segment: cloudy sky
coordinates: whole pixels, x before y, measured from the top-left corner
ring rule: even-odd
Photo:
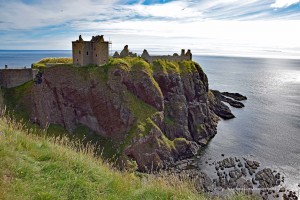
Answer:
[[[126,44],[135,52],[140,53],[145,47],[151,52],[162,52],[167,53],[175,51],[179,52],[181,48],[189,48],[195,54],[239,55],[277,57],[300,57],[300,0],[172,0],[8,0],[0,0],[0,49],[54,49],[71,49],[71,41],[77,39],[80,33],[85,40],[90,40],[92,35],[105,35],[105,39],[113,41],[113,50],[119,50]]]

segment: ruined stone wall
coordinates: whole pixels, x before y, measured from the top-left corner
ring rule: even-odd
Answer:
[[[39,70],[35,69],[3,69],[1,70],[0,71],[0,86],[7,88],[9,88],[16,87],[34,79]]]
[[[83,50],[82,54],[83,60],[82,66],[89,65],[89,64],[93,64],[93,48],[90,42],[85,42],[83,43],[84,47],[83,45]]]
[[[107,42],[101,42],[99,43],[93,42],[93,64],[100,65],[104,64],[108,61],[109,57],[109,43]]]
[[[92,49],[93,49],[90,42],[74,42],[72,43],[73,55],[73,64],[82,66],[90,64],[94,63],[93,62],[93,53]]]
[[[148,62],[151,63],[153,63],[153,61],[158,60],[177,61],[192,60],[192,54],[190,50],[189,49],[186,53],[184,48],[181,51],[181,55],[179,55],[176,53],[175,52],[172,56],[170,55],[159,55],[151,56],[145,48],[141,56],[144,59]],[[125,45],[123,50],[122,50],[120,54],[116,51],[113,56],[113,58],[134,57],[137,57],[137,54],[135,53],[130,52],[128,48],[128,45]]]
[[[186,54],[184,49],[181,50],[181,55],[176,54],[176,53],[172,56],[168,55],[156,56],[151,56],[148,52],[147,50],[144,50],[141,56],[143,58],[148,62],[151,63],[155,60],[162,60],[175,61],[179,62],[178,61],[188,60],[192,60],[192,54],[190,50],[186,51],[188,52]]]
[[[83,63],[83,56],[82,52],[84,52],[84,48],[83,50],[84,45],[82,43],[78,42],[72,42],[72,49],[73,53],[72,51],[73,59],[73,64],[78,65],[80,65],[80,67]]]
[[[147,62],[151,63],[155,60],[159,60],[159,59],[161,60],[176,61],[191,60],[191,56],[183,55],[185,56],[172,56],[168,55],[170,56],[142,56],[142,58],[144,58]]]

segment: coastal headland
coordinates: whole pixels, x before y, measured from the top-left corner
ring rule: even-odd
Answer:
[[[127,44],[121,53],[115,53],[112,59],[107,55],[109,42],[105,42],[102,36],[96,36],[89,42],[83,41],[81,37],[73,43],[73,59],[50,59],[33,64],[31,69],[23,69],[16,73],[8,68],[0,71],[4,105],[18,116],[50,132],[63,130],[71,134],[79,134],[82,138],[96,136],[100,138],[102,147],[100,151],[115,161],[120,169],[135,170],[142,172],[155,173],[162,170],[180,174],[184,170],[194,177],[200,177],[197,181],[198,189],[210,193],[223,189],[230,189],[243,188],[251,192],[255,185],[262,188],[278,187],[283,180],[281,174],[270,169],[259,169],[260,163],[246,159],[232,158],[226,158],[220,161],[214,161],[210,164],[215,167],[218,178],[213,180],[196,168],[192,158],[197,155],[217,133],[217,124],[221,117],[226,120],[235,117],[228,106],[224,102],[236,108],[242,108],[247,97],[237,93],[221,92],[209,88],[208,78],[200,65],[192,60],[192,55],[190,50],[186,53],[182,50],[181,55],[175,54],[171,56],[152,56],[145,50],[140,58],[136,53],[129,52]],[[265,195],[281,196],[273,190],[265,190],[261,194]],[[97,52],[106,51],[105,56],[100,56]],[[27,77],[21,80],[18,76]]]

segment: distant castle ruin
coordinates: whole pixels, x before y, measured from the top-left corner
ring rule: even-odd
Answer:
[[[104,35],[93,36],[90,41],[84,41],[80,35],[78,40],[72,42],[72,50],[73,64],[79,66],[85,66],[90,64],[95,65],[102,65],[108,62],[109,58],[109,47],[111,42],[104,40]],[[5,69],[0,69],[0,87],[9,88],[16,87],[34,79],[40,80],[43,77],[38,77],[39,73],[39,69],[8,69],[8,65],[5,65]],[[163,59],[161,60],[175,61],[192,60],[192,54],[189,49],[186,53],[184,48],[179,56],[176,52],[172,55],[157,55],[153,56],[149,54],[147,50],[144,50],[141,56],[144,59],[151,64],[154,60]],[[128,45],[127,44],[120,53],[116,52],[113,56],[114,58],[133,57],[138,57],[138,55],[129,51]],[[60,64],[58,63],[46,63],[46,67],[49,67]]]
[[[104,64],[108,61],[109,57],[109,46],[112,42],[105,41],[103,35],[93,36],[91,41],[84,41],[80,35],[78,40],[72,42],[72,47],[73,63],[74,65],[83,66],[91,64],[96,65],[100,65]],[[147,61],[147,62],[151,63],[155,60],[162,59],[162,60],[175,61],[192,60],[192,54],[189,49],[186,53],[184,49],[181,50],[181,54],[174,53],[173,55],[150,55],[146,49],[142,53],[141,57]],[[116,51],[113,56],[115,58],[134,57],[138,57],[138,55],[129,51],[127,44],[120,53],[120,54]]]
[[[151,63],[155,60],[161,59],[162,60],[175,61],[192,60],[192,54],[190,50],[188,48],[188,50],[186,53],[184,49],[181,50],[181,54],[179,55],[176,53],[175,52],[172,56],[170,55],[159,55],[151,56],[146,49],[145,49],[142,54],[141,57],[147,61],[147,62]],[[114,58],[133,57],[137,57],[137,54],[135,53],[130,52],[128,48],[128,45],[126,45],[120,54],[116,51],[113,56]]]
[[[104,64],[108,61],[109,57],[109,46],[110,42],[106,41],[104,41],[104,39],[103,35],[99,36],[93,36],[91,40],[92,41],[84,41],[80,35],[78,40],[72,42],[72,46],[73,64],[76,65],[83,66],[91,64],[96,65],[100,65]]]

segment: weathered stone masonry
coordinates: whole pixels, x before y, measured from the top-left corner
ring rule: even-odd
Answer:
[[[181,50],[181,54],[179,55],[176,53],[175,52],[172,56],[170,55],[161,55],[151,56],[146,49],[145,49],[142,54],[141,57],[147,61],[147,62],[151,63],[155,60],[159,60],[158,59],[162,60],[175,61],[192,60],[192,54],[190,50],[189,49],[186,53],[184,49]],[[137,57],[137,54],[135,53],[130,52],[128,48],[128,45],[126,45],[119,55],[118,51],[117,53],[116,51],[114,55],[113,56],[114,58],[133,57]]]
[[[3,69],[1,70],[0,71],[0,86],[7,88],[9,88],[16,87],[34,79],[39,70],[35,69]]]
[[[109,57],[109,42],[105,41],[103,35],[99,36],[93,36],[91,40],[92,41],[84,41],[80,35],[78,40],[72,42],[72,46],[73,64],[81,66],[83,66],[91,64],[100,65],[104,64],[108,61]]]
[[[186,54],[184,49],[181,50],[181,55],[174,53],[173,56],[168,55],[158,56],[153,56],[149,55],[148,51],[146,50],[144,50],[142,55],[140,56],[143,58],[148,62],[151,63],[155,60],[161,59],[162,60],[175,61],[192,60],[192,55],[190,50],[186,51],[188,52]]]

